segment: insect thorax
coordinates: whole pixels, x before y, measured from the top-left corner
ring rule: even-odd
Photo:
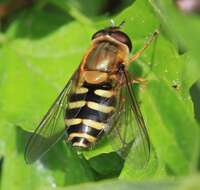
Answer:
[[[108,40],[102,40],[94,41],[93,46],[93,47],[86,57],[84,65],[84,69],[88,70],[92,70],[108,72],[113,72],[117,70],[117,64],[125,62],[128,56],[128,49],[121,44],[111,40],[106,39]]]

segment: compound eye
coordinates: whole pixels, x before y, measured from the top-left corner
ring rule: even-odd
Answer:
[[[124,44],[128,46],[128,47],[131,52],[132,46],[132,45],[131,41],[128,36],[124,33],[120,31],[116,31],[112,33],[111,32],[110,36]]]
[[[106,35],[104,34],[106,33],[105,30],[101,30],[97,31],[97,32],[93,34],[92,39],[94,39],[100,36]]]
[[[100,30],[93,34],[92,39],[92,40],[98,37],[108,35],[120,42],[128,46],[128,47],[131,52],[132,46],[132,45],[131,41],[127,35],[123,32],[119,31],[119,29],[117,28],[108,28],[106,29]]]

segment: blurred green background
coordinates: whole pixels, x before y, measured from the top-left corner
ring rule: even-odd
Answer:
[[[37,0],[2,0],[0,4],[0,138],[0,190],[18,190],[29,189],[33,190],[62,189],[114,189],[118,190],[133,189],[141,190],[152,189],[168,189],[195,190],[200,189],[200,158],[199,124],[200,116],[200,55],[199,51],[200,35],[200,16],[197,10],[186,11],[171,0],[88,0]],[[87,153],[81,158],[63,142],[59,142],[42,160],[32,165],[26,165],[23,157],[24,147],[27,139],[73,72],[78,66],[83,55],[90,45],[91,35],[98,30],[108,26],[111,18],[118,24],[123,20],[127,21],[122,30],[131,37],[133,44],[132,54],[143,46],[144,42],[154,30],[160,28],[160,36],[131,67],[130,70],[140,76],[145,77],[149,82],[143,90],[137,90],[142,111],[147,125],[152,146],[151,157],[147,167],[139,170],[133,169],[131,159],[124,161],[113,152],[109,153],[111,149],[108,143],[101,146]]]

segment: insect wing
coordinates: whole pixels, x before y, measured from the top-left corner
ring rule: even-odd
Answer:
[[[65,129],[64,118],[64,114],[67,104],[67,97],[72,86],[73,80],[73,76],[66,85],[62,91],[56,99],[36,129],[33,134],[30,138],[26,146],[25,151],[25,160],[28,164],[32,163],[38,159],[48,151],[59,139],[63,137]]]
[[[124,81],[118,96],[119,100],[119,104],[114,117],[112,123],[113,128],[111,133],[114,143],[114,147],[123,158],[128,156],[128,160],[131,161],[136,168],[143,168],[148,162],[150,154],[150,143],[149,138],[143,117],[136,99],[133,89],[132,83],[132,79],[127,71],[123,71],[122,81]]]
[[[135,137],[132,148],[131,149],[132,152],[129,157],[134,156],[130,159],[134,161],[137,167],[142,168],[148,163],[150,156],[150,142],[146,126],[144,120],[133,89],[133,81],[128,72],[124,71],[124,74],[126,82],[126,86],[125,91],[127,99],[126,107],[129,112],[127,115],[128,118],[129,116],[129,120],[134,120],[135,118],[136,127],[134,128],[135,133]],[[129,105],[129,110],[128,108]],[[130,108],[131,106],[131,110]]]

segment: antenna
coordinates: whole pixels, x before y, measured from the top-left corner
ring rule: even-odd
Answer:
[[[117,26],[120,28],[122,28],[124,26],[125,22],[125,20],[124,20]]]
[[[110,21],[111,27],[115,27],[115,21],[112,19],[110,19]]]
[[[122,28],[124,26],[125,22],[125,20],[121,21],[121,22],[117,27],[114,20],[112,19],[110,19],[111,28],[112,27]]]

